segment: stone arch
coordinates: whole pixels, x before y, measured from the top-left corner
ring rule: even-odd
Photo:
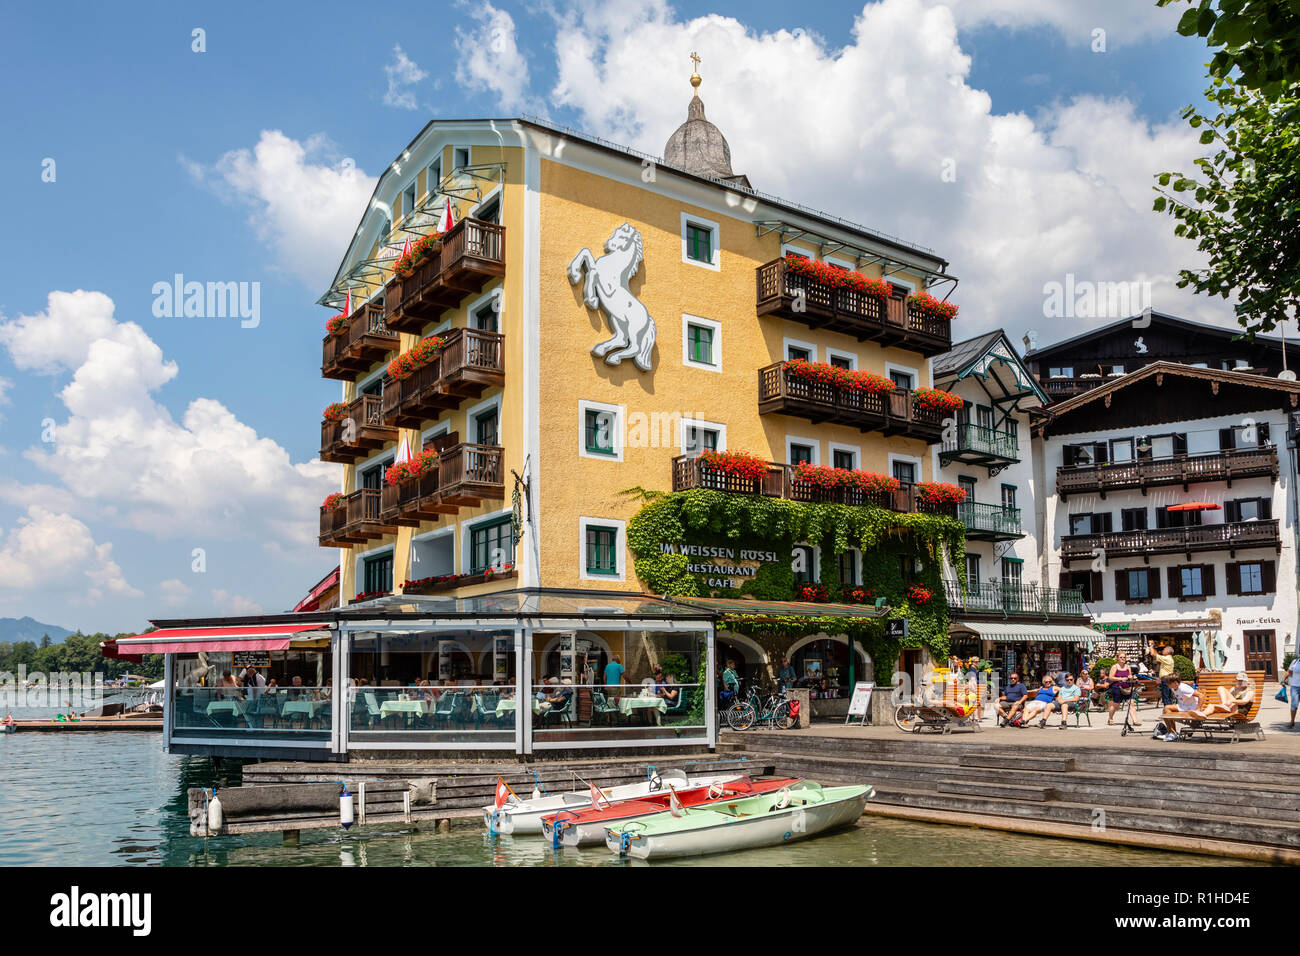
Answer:
[[[848,641],[847,636],[843,634],[832,635],[825,632],[805,636],[793,643],[787,650],[783,656],[792,657],[800,648],[817,641],[828,640],[847,645]],[[853,647],[860,662],[868,669],[863,671],[862,675],[870,673],[874,676],[874,662],[861,642],[855,641]],[[863,675],[856,679],[864,679]]]

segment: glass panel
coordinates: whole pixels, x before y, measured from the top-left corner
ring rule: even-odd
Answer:
[[[508,564],[513,564],[515,544],[510,518],[487,525],[471,528],[471,566],[470,573],[477,574],[484,572],[490,567],[501,570]]]
[[[334,689],[329,676],[334,660],[330,652],[289,650],[272,652],[207,652],[174,655],[174,676],[172,710],[173,738],[216,738],[240,740],[252,745],[269,740],[301,742],[305,746],[327,746],[331,735]]]
[[[490,411],[483,413],[475,417],[475,442],[483,445],[498,445],[498,410],[495,408]]]
[[[617,574],[617,565],[615,549],[617,540],[617,532],[616,528],[588,526],[586,536],[587,547],[586,564],[587,572],[597,574]]]
[[[808,463],[812,462],[812,446],[797,444],[790,444],[790,452],[791,464]]]
[[[809,361],[811,358],[811,352],[806,349],[794,346],[787,346],[787,360],[800,360]]]
[[[894,370],[889,373],[889,377],[898,388],[902,388],[909,389],[913,388],[913,377],[910,373]]]
[[[615,454],[613,439],[613,430],[616,417],[615,413],[603,411],[587,410],[585,417],[585,448],[589,453],[609,455]]]

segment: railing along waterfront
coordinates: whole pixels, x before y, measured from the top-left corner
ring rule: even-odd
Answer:
[[[1066,535],[1061,538],[1061,554],[1065,560],[1091,557],[1101,550],[1109,556],[1142,555],[1156,553],[1189,553],[1198,551],[1271,547],[1280,550],[1281,542],[1278,519],[1261,520],[1168,528],[1134,530],[1086,535]]]
[[[915,408],[911,390],[901,388],[885,393],[849,389],[829,382],[814,381],[792,374],[786,363],[779,362],[758,370],[760,414],[777,413],[807,418],[815,423],[830,421],[854,426],[864,431],[875,430],[888,434],[907,434],[933,443],[940,440],[943,416],[940,408]]]
[[[944,442],[940,450],[941,457],[951,456],[965,453],[1008,462],[1018,461],[1019,457],[1017,433],[971,423],[958,423],[953,440]]]
[[[395,331],[389,329],[385,321],[383,306],[377,302],[364,304],[350,316],[345,332],[338,335],[327,334],[323,341],[322,376],[326,378],[351,380],[393,351],[397,349],[399,340]]]
[[[173,737],[254,738],[247,741],[251,744],[259,740],[326,742],[330,739],[334,688],[328,686],[240,687],[198,687],[175,687],[172,714]]]
[[[1058,494],[1103,492],[1114,489],[1220,481],[1262,476],[1276,478],[1280,472],[1276,446],[1270,444],[1252,448],[1227,449],[1209,453],[1138,459],[1132,461],[1083,466],[1062,466],[1057,469]]]
[[[968,535],[979,534],[1014,537],[1022,535],[1020,509],[993,504],[965,501],[957,504],[957,518],[968,528]]]
[[[774,314],[817,328],[825,328],[853,335],[860,340],[877,340],[883,345],[895,345],[928,356],[951,349],[951,327],[949,321],[922,314],[907,304],[905,290],[898,286],[887,301],[850,288],[835,288],[790,270],[783,257],[759,266],[756,271],[756,309],[759,315]]]
[[[964,594],[957,581],[945,581],[946,599],[951,609],[959,608],[968,613],[979,612],[1006,614],[1025,614],[1049,616],[1083,616],[1086,612],[1080,589],[1057,589],[1005,582],[970,582]]]

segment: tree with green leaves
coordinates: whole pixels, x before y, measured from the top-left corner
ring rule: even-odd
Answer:
[[[1175,219],[1175,234],[1196,242],[1208,263],[1200,269],[1181,269],[1178,285],[1202,294],[1236,298],[1235,314],[1247,333],[1267,332],[1294,316],[1300,301],[1300,165],[1296,159],[1300,138],[1300,4],[1283,0],[1219,0],[1217,9],[1207,0],[1159,0],[1160,7],[1175,2],[1193,2],[1180,21],[1179,33],[1204,37],[1211,47],[1222,47],[1210,64],[1209,116],[1190,106],[1181,113],[1192,128],[1201,130],[1200,143],[1217,147],[1212,154],[1195,160],[1196,171],[1158,173],[1154,209]]]

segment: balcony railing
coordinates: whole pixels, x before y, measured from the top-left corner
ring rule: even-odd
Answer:
[[[858,427],[862,431],[879,431],[887,435],[902,434],[932,443],[938,442],[941,436],[943,413],[938,409],[919,409],[914,407],[910,390],[900,388],[886,394],[852,390],[829,383],[812,381],[792,375],[785,363],[781,362],[759,369],[759,414],[783,414],[806,418],[815,423],[830,421]]]
[[[967,528],[966,538],[980,540],[1006,540],[1023,537],[1024,533],[1021,528],[1021,514],[1019,508],[1007,508],[1000,505],[967,501],[957,505],[957,517]]]
[[[1017,433],[971,423],[959,423],[952,439],[944,442],[940,450],[941,462],[957,461],[988,466],[1002,466],[1019,461]]]
[[[1231,488],[1232,480],[1251,477],[1279,477],[1279,467],[1276,445],[1266,445],[1261,447],[1232,449],[1202,454],[1139,459],[1133,461],[1098,465],[1059,467],[1057,471],[1058,494],[1065,497],[1073,493],[1100,492],[1103,496],[1108,490],[1182,484],[1184,488],[1193,483],[1226,481]]]
[[[397,440],[397,429],[383,424],[381,417],[381,399],[379,395],[364,395],[349,404],[342,421],[322,420],[320,459],[332,462],[351,463],[368,456],[388,442]]]
[[[385,324],[383,307],[377,303],[367,303],[353,313],[349,320],[346,331],[339,335],[326,335],[323,342],[322,376],[331,379],[352,380],[398,348],[398,335]]]
[[[1278,519],[1270,519],[1206,525],[1125,531],[1086,535],[1068,535],[1061,538],[1061,553],[1064,561],[1091,557],[1103,550],[1108,557],[1127,556],[1141,556],[1163,553],[1183,553],[1189,555],[1197,551],[1230,550],[1271,547],[1280,552],[1281,542]]]
[[[389,328],[397,331],[418,333],[427,322],[436,318],[445,310],[457,306],[466,295],[479,291],[490,278],[504,276],[504,226],[472,219],[463,219],[444,236],[437,249],[407,279],[393,278],[385,291],[384,312]]]
[[[321,509],[319,544],[324,547],[344,547],[396,532],[396,524],[386,524],[381,517],[381,490],[368,488],[357,490],[345,496],[342,506],[329,511]]]
[[[905,292],[896,286],[894,296],[885,301],[847,288],[836,289],[789,270],[783,257],[758,267],[756,271],[757,298],[756,307],[758,315],[773,314],[816,328],[824,328],[853,335],[861,341],[874,340],[885,346],[897,346],[928,356],[948,351],[951,347],[951,330],[949,321],[924,315],[907,306]]]
[[[966,614],[979,613],[1006,615],[1063,616],[1084,616],[1086,612],[1080,589],[1057,589],[1006,582],[968,582],[968,587],[964,595],[957,581],[945,581],[946,597],[950,610]]]
[[[386,379],[383,393],[382,420],[392,426],[418,427],[423,421],[439,417],[444,410],[457,407],[465,400],[479,397],[486,387],[504,385],[504,338],[500,333],[458,328],[444,334],[444,347],[431,362],[401,381]]]
[[[1040,379],[1039,384],[1053,401],[1061,401],[1088,391],[1099,386],[1112,379],[1121,377],[1117,375],[1108,375],[1102,378],[1099,373],[1093,373],[1088,377],[1076,377],[1064,378],[1060,377]]]
[[[386,523],[414,526],[426,521],[437,521],[442,514],[456,514],[461,507],[480,504],[483,499],[504,499],[501,459],[501,446],[472,445],[455,443],[441,447],[438,459],[432,469],[413,479],[383,487],[381,501],[381,515]]]
[[[761,480],[744,479],[724,472],[705,468],[699,456],[684,455],[673,458],[673,491],[697,489],[714,490],[740,494],[755,494],[810,503],[834,503],[850,505],[871,505],[896,511],[957,516],[957,504],[923,501],[911,483],[901,483],[900,490],[875,492],[845,487],[829,489],[794,480],[794,466],[781,463],[770,463],[766,476]]]

